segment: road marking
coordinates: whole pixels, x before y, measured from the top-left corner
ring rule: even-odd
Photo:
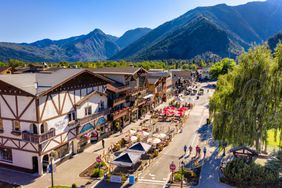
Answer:
[[[138,182],[136,183],[145,184],[149,184],[162,185],[166,183],[166,181],[158,180],[144,179],[138,179]]]

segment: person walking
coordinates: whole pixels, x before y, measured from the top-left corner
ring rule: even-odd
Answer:
[[[200,159],[201,155],[201,148],[199,146],[198,152],[198,156]]]
[[[189,155],[193,154],[192,153],[192,146],[190,144],[189,149]]]
[[[187,150],[187,146],[185,144],[184,146],[184,155],[186,155]]]
[[[203,148],[204,158],[206,157],[206,153],[207,151],[206,147]]]
[[[102,144],[103,150],[105,147],[105,142],[103,138],[102,140]]]
[[[197,144],[196,149],[196,157],[198,157],[199,153],[199,146]]]

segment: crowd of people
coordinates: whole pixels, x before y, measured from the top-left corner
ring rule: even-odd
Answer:
[[[197,145],[195,148],[196,154],[195,153],[195,158],[199,158],[201,157],[201,153],[202,149]],[[192,153],[193,147],[190,145],[188,149],[187,145],[185,145],[184,148],[184,156],[188,155],[187,154],[187,150],[189,149],[189,157]],[[207,149],[205,146],[203,149],[203,155],[204,153],[203,158],[204,158],[206,157]]]

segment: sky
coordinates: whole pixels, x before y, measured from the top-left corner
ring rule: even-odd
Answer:
[[[48,38],[56,40],[88,33],[97,28],[99,28],[109,35],[121,36],[125,31],[139,27],[145,27],[154,28],[169,20],[173,19],[198,6],[209,6],[224,3],[232,5],[244,4],[253,0],[0,0],[0,42],[31,42],[42,39]]]

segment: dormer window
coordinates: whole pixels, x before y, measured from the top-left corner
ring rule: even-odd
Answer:
[[[85,116],[88,116],[92,114],[92,108],[93,107],[89,106],[85,108]]]

